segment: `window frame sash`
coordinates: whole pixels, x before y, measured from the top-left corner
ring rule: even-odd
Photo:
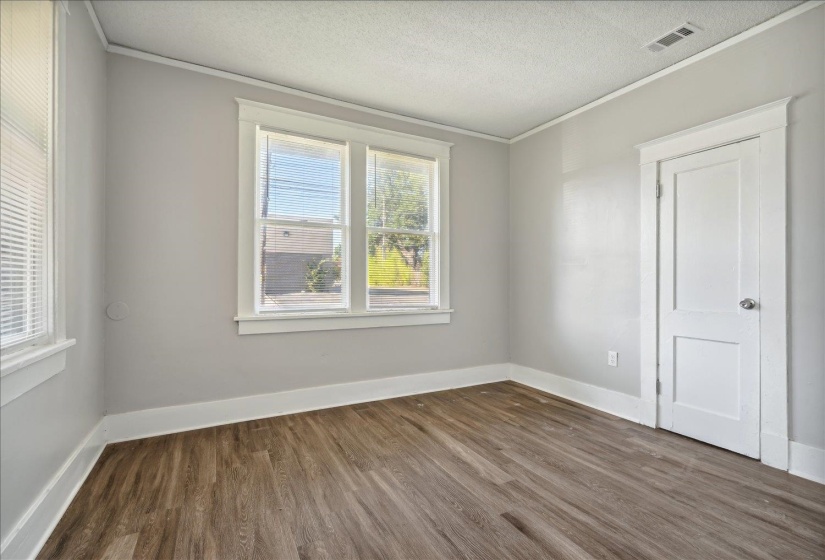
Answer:
[[[68,11],[66,2],[53,3],[52,97],[51,102],[50,132],[51,150],[49,201],[50,213],[48,221],[51,228],[48,234],[49,247],[47,263],[50,268],[47,276],[50,283],[45,295],[49,300],[49,332],[35,345],[28,345],[22,348],[14,347],[14,352],[2,352],[3,358],[0,364],[0,408],[5,406],[65,370],[69,349],[76,344],[75,338],[67,338],[66,323],[66,260],[65,256],[67,168],[66,150],[67,142],[67,78],[66,22]]]
[[[349,198],[350,186],[348,178],[349,150],[346,143],[331,139],[290,132],[265,126],[256,125],[255,203],[254,214],[255,218],[254,247],[256,256],[253,260],[254,266],[254,309],[256,315],[280,315],[310,312],[346,312],[350,310],[350,281]],[[340,190],[340,222],[336,224],[311,220],[274,218],[264,217],[261,198],[264,178],[261,168],[261,157],[262,141],[270,133],[304,139],[329,142],[340,146],[341,181]],[[261,289],[264,279],[262,268],[262,225],[287,225],[295,227],[318,228],[341,230],[342,257],[341,262],[341,305],[329,306],[312,306],[283,309],[269,309],[263,305]],[[269,151],[267,147],[267,164],[269,161]]]
[[[44,330],[41,334],[4,346],[0,346],[0,356],[6,358],[52,344],[65,336],[65,328],[62,324],[62,313],[57,304],[63,300],[57,276],[58,258],[62,263],[62,236],[57,236],[58,227],[63,225],[56,223],[58,217],[64,215],[56,207],[62,201],[56,192],[64,179],[65,153],[65,127],[61,110],[65,105],[65,50],[64,45],[65,5],[50,2],[51,10],[50,80],[48,96],[46,162],[46,193],[44,201],[45,225],[42,241],[42,261],[38,264],[43,268],[40,279],[39,294],[33,294],[32,276],[27,269],[25,282],[26,300],[26,309],[24,320],[27,332],[31,331],[38,308],[42,304]],[[31,229],[26,227],[24,234],[28,240],[27,245],[31,245]],[[25,255],[29,259],[30,253]]]
[[[440,272],[442,265],[439,248],[440,243],[439,234],[441,222],[439,210],[440,204],[440,177],[439,170],[441,163],[440,158],[417,155],[407,152],[389,149],[378,146],[367,146],[367,170],[369,163],[369,155],[370,151],[403,156],[428,161],[434,163],[433,176],[428,189],[428,225],[426,229],[417,230],[400,228],[391,228],[368,225],[366,217],[366,206],[364,219],[367,232],[367,241],[366,250],[369,251],[368,240],[371,232],[407,235],[427,235],[430,239],[430,262],[429,303],[425,306],[408,306],[374,307],[369,304],[369,273],[367,269],[367,278],[365,311],[372,312],[412,309],[438,309],[440,305]],[[364,187],[368,192],[369,177]]]

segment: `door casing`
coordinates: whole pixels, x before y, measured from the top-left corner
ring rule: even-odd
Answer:
[[[641,282],[640,337],[641,424],[657,428],[658,333],[659,235],[658,175],[660,162],[713,148],[754,138],[759,138],[759,209],[760,359],[760,456],[763,463],[784,470],[788,469],[789,444],[788,435],[787,275],[786,141],[790,97],[638,145],[641,175]]]

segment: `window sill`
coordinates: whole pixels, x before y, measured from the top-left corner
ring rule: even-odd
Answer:
[[[276,333],[354,329],[437,324],[449,324],[452,309],[422,309],[424,310],[381,311],[358,313],[331,313],[315,314],[267,315],[234,317],[238,323],[239,335]]]
[[[66,366],[66,350],[76,343],[76,339],[69,339],[50,344],[26,349],[3,358],[3,362],[0,368],[0,408],[64,370]]]

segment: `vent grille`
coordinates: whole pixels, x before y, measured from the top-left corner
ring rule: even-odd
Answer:
[[[688,37],[700,31],[698,27],[688,23],[686,23],[669,32],[663,36],[645,45],[644,48],[652,52],[659,52]]]

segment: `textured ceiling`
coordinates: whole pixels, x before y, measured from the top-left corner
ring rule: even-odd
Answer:
[[[707,1],[439,2],[296,2],[99,0],[92,2],[110,43],[239,74],[330,97],[425,120],[508,138],[548,121],[703,50],[797,5],[800,1]],[[655,55],[640,47],[687,21],[705,31]]]

